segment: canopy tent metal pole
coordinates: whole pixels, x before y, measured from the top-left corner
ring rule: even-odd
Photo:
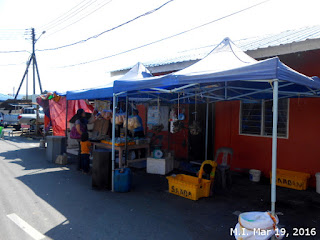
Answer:
[[[113,104],[112,127],[112,192],[114,192],[114,179],[115,163],[115,118],[116,104],[116,96],[117,95],[113,94]]]
[[[268,89],[264,89],[257,91],[253,92],[244,94],[237,96],[232,97],[227,100],[230,100],[237,99],[245,96],[249,96],[255,94],[270,91],[268,90],[272,90],[272,88],[266,88]],[[286,83],[288,84],[284,84],[279,87],[280,88],[292,85],[295,83]]]
[[[165,93],[174,93],[179,91],[193,86],[198,85],[198,83],[193,83],[191,84],[190,84],[177,88],[170,90],[168,90],[160,88],[151,88],[149,89],[153,90]]]
[[[66,144],[66,149],[68,145],[68,108],[69,108],[68,104],[68,100],[66,98],[66,113],[65,122],[66,120],[65,126],[65,130]]]
[[[213,89],[206,91],[200,92],[200,94],[210,93],[216,91],[226,88],[224,87],[221,87]],[[190,94],[186,93],[184,97],[180,97],[180,99],[190,98],[194,96],[199,95],[199,93]],[[173,99],[169,100],[171,101],[174,101],[179,99],[177,98]],[[224,98],[221,98],[222,101]]]
[[[228,98],[227,93],[227,81],[225,81],[225,87],[224,92],[225,94],[224,99],[227,100],[227,96]]]
[[[128,144],[127,140],[128,126],[128,115],[129,117],[128,112],[129,112],[128,109],[128,96],[126,96],[126,116],[125,121],[126,125],[125,130],[125,165],[127,165],[128,159]]]
[[[315,95],[311,92],[310,91],[306,92],[302,92],[288,91],[283,91],[281,90],[277,92],[279,92],[279,93],[295,95],[303,95],[312,96]],[[258,91],[261,89],[253,88],[237,87],[229,86],[228,89],[244,90],[253,91]],[[273,90],[271,89],[268,90],[268,91],[265,92],[273,92]]]
[[[275,212],[276,194],[276,179],[277,159],[277,136],[278,116],[278,80],[274,80],[273,83],[274,83],[273,90],[273,123],[272,144],[272,170],[271,191],[271,212],[273,216],[275,216]]]
[[[205,142],[205,160],[208,160],[208,133],[209,117],[209,104],[207,101],[206,106],[206,127]]]

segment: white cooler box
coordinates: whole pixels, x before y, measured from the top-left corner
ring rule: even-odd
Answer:
[[[173,170],[174,163],[174,159],[171,157],[169,158],[163,159],[151,158],[147,158],[147,173],[156,174],[165,175]]]

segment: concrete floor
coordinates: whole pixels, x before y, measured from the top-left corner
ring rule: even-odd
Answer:
[[[214,197],[193,201],[169,194],[167,190],[167,179],[163,176],[145,174],[145,170],[136,170],[133,174],[133,181],[134,189],[128,193],[112,193],[108,191],[96,191],[91,189],[91,178],[76,171],[74,163],[64,167],[47,162],[45,158],[45,150],[38,148],[38,141],[19,137],[6,138],[0,142],[0,240],[33,239],[8,218],[8,214],[15,213],[21,218],[49,239],[69,240],[78,239],[201,239],[234,239],[230,234],[230,228],[234,227],[237,222],[237,213],[248,211],[264,211],[270,209],[270,184],[266,181],[257,184],[250,182],[246,176],[234,174],[233,179],[234,184],[231,190],[222,192],[217,191]],[[292,228],[317,228],[318,236],[310,237],[292,237],[288,239],[320,239],[320,195],[311,190],[305,191],[299,191],[282,188],[278,188],[277,212],[284,214],[279,216],[281,227],[285,227],[287,231],[292,233]]]

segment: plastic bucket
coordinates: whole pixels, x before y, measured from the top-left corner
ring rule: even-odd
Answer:
[[[250,170],[249,171],[249,179],[253,182],[259,182],[260,180],[261,175],[261,171],[260,170],[252,169]]]
[[[41,148],[45,148],[45,141],[46,140],[42,139],[40,141],[39,147]]]
[[[320,194],[320,172],[319,172],[315,174],[316,178],[316,192]]]

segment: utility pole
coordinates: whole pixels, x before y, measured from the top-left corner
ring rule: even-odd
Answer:
[[[31,29],[32,33],[31,31],[32,37],[32,54],[33,70],[33,94],[35,94],[35,32],[34,28]]]
[[[26,77],[27,76],[29,67],[32,61],[33,71],[33,94],[35,94],[35,90],[36,88],[35,86],[36,72],[37,74],[39,85],[40,91],[42,94],[42,87],[40,79],[39,71],[36,58],[35,51],[35,45],[36,43],[42,35],[43,33],[44,35],[45,31],[42,32],[40,36],[36,39],[35,29],[33,28],[31,28],[31,32],[32,48],[32,52],[30,57],[27,63],[26,69],[23,76],[18,89],[15,95],[15,99],[16,99],[18,95],[24,80]],[[26,90],[27,95],[28,95],[27,91],[29,90]],[[27,87],[28,89],[28,85],[27,83]]]
[[[28,70],[27,68],[26,82],[26,100],[28,100]],[[28,61],[26,64],[28,65]]]

